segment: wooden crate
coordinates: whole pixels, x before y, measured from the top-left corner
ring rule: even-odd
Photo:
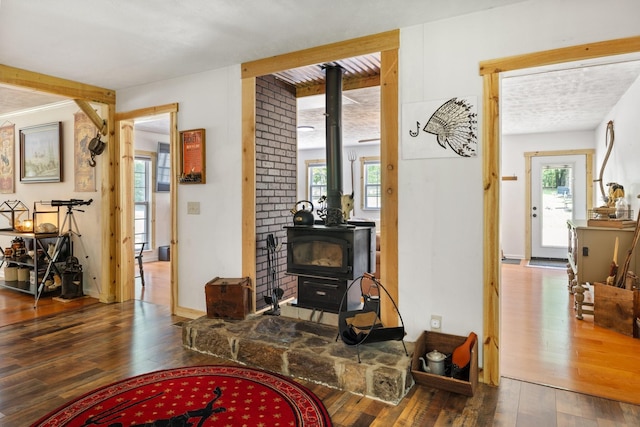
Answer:
[[[251,311],[251,295],[250,297],[251,286],[249,277],[241,278],[223,278],[217,277],[209,281],[205,286],[206,305],[208,318],[219,318],[235,320],[244,320]]]
[[[595,282],[594,287],[594,324],[631,337],[639,337],[638,327],[635,320],[640,314],[640,295],[638,290],[630,290],[609,285],[599,282]]]
[[[464,343],[467,337],[446,334],[428,331],[424,331],[421,335],[416,343],[411,366],[411,373],[416,383],[427,386],[441,389],[469,396],[473,396],[478,383],[478,369],[477,340],[472,349],[469,376],[469,381],[465,381],[444,376],[437,375],[425,372],[421,370],[421,364],[419,357],[425,357],[426,353],[435,350],[445,354],[450,354],[456,348]]]

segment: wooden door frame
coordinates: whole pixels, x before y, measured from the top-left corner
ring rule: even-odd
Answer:
[[[499,77],[502,72],[588,59],[640,52],[640,36],[611,40],[485,61],[480,61],[479,72],[483,79],[482,161],[483,165],[483,282],[483,351],[483,375],[485,383],[498,386],[500,377],[499,366],[500,343],[499,339],[500,321],[500,251],[499,247],[500,201],[500,138],[499,115]]]
[[[135,271],[133,245],[129,243],[134,241],[134,228],[133,219],[134,215],[133,194],[133,162],[135,155],[133,140],[121,139],[121,132],[117,132],[118,145],[121,153],[120,164],[118,169],[120,186],[119,198],[120,212],[120,233],[118,237],[118,244],[121,249],[121,254],[118,285],[115,298],[119,301],[126,301],[134,298],[135,279]],[[170,189],[170,210],[171,214],[170,249],[170,309],[172,314],[189,312],[189,309],[182,309],[177,305],[178,281],[178,243],[177,208],[177,174],[174,172],[179,170],[179,156],[174,154],[179,152],[178,145],[177,115],[179,107],[177,103],[173,103],[121,112],[115,114],[116,129],[120,129],[122,122],[132,121],[138,118],[163,114],[169,114],[170,124],[169,126],[171,162]]]
[[[587,185],[586,188],[586,212],[593,207],[593,187],[589,185],[593,180],[593,165],[595,149],[578,149],[574,150],[544,151],[524,152],[525,160],[525,259],[531,259],[532,231],[532,222],[530,213],[532,208],[531,203],[531,174],[532,168],[531,163],[533,157],[551,157],[575,155],[585,155],[585,177]]]
[[[248,276],[255,285],[256,275],[256,253],[257,249],[255,217],[256,179],[255,133],[256,77],[299,67],[328,62],[377,52],[381,53],[380,81],[381,101],[381,132],[380,153],[382,169],[381,175],[382,187],[381,230],[381,280],[389,292],[391,297],[398,301],[398,237],[397,229],[398,215],[398,102],[398,51],[400,44],[398,29],[388,32],[276,56],[242,64],[241,68],[242,78],[242,234],[242,276]],[[384,304],[383,320],[396,318],[392,304]],[[255,308],[255,287],[253,293],[253,302]]]

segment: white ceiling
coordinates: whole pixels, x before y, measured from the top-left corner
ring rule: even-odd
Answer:
[[[326,0],[322,2],[239,0],[106,0],[98,2],[79,0],[0,0],[0,63],[115,90],[176,77],[389,30],[507,5],[524,0],[403,0],[401,8],[392,0]],[[503,80],[501,107],[504,132],[515,133],[594,128],[640,73],[640,62],[629,62],[609,69],[590,66],[586,71],[541,72],[528,76],[511,76]],[[358,102],[353,107],[343,106],[343,142],[347,145],[379,136],[374,128],[379,119],[356,107],[376,110],[378,98],[365,89],[358,93],[344,94]],[[0,85],[0,118],[17,111],[58,101],[60,98]],[[308,146],[323,145],[322,131],[299,136]],[[360,132],[348,130],[355,117],[368,120]]]
[[[519,2],[520,0],[403,0],[400,8],[397,1],[379,0],[326,0],[320,1],[280,0],[273,1],[253,0],[107,0],[97,1],[75,0],[0,0],[0,62],[12,66],[115,90],[213,69],[317,46]]]
[[[618,55],[618,56],[530,69],[503,74],[501,82],[500,103],[502,134],[508,134],[593,130],[602,122],[608,120],[607,115],[624,94],[640,75],[640,55]]]

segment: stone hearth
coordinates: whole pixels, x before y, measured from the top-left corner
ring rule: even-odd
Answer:
[[[360,345],[360,354],[362,363],[358,363],[356,347],[348,346],[340,340],[336,341],[337,327],[310,321],[280,316],[253,315],[244,320],[225,320],[202,317],[183,324],[183,344],[186,348],[288,376],[307,380],[374,398],[390,403],[397,404],[414,384],[410,369],[414,343],[405,342],[410,357],[406,356],[401,342],[393,341]]]

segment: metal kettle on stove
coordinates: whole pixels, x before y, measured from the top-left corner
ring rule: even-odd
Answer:
[[[297,202],[293,208],[289,211],[293,214],[293,219],[294,225],[299,226],[308,226],[314,224],[315,220],[313,213],[314,208],[312,202],[307,200],[302,200]],[[309,206],[308,208],[307,203]]]

